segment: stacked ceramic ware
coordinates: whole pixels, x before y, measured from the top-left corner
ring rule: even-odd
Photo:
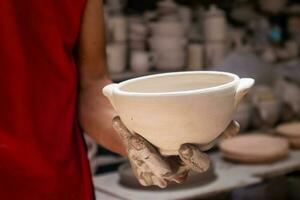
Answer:
[[[284,79],[278,79],[275,85],[275,89],[277,93],[280,97],[283,104],[282,113],[282,117],[283,121],[290,121],[300,116],[300,87],[296,84],[294,82],[288,81]]]
[[[113,0],[109,1],[105,8],[107,13],[106,18],[108,43],[107,48],[107,57],[109,72],[112,73],[120,73],[124,71],[126,67],[127,61],[127,50],[128,28],[128,23],[127,16],[123,15],[122,10],[124,6],[125,0]]]
[[[276,129],[276,132],[287,139],[289,142],[291,147],[295,149],[300,149],[300,122],[289,122],[291,123],[287,123],[279,125]]]
[[[130,68],[133,72],[144,73],[148,71],[154,65],[153,54],[146,51],[146,43],[149,31],[146,21],[141,17],[137,16],[131,16],[129,20],[129,37],[130,59]]]
[[[120,73],[124,71],[126,67],[127,59],[127,47],[126,43],[109,43],[106,48],[107,54],[107,58],[108,68],[110,73]]]
[[[244,131],[251,125],[252,115],[253,106],[252,105],[249,97],[246,97],[237,108],[234,118],[234,120],[238,121],[238,122],[240,126],[240,131]]]
[[[203,46],[201,43],[190,43],[187,48],[187,60],[186,65],[187,63],[187,69],[190,70],[202,70],[204,66],[204,61],[203,57],[204,53]]]
[[[159,20],[150,24],[151,36],[149,39],[149,44],[151,51],[155,54],[156,68],[159,70],[179,70],[183,68],[185,64],[185,54],[187,41],[186,36],[186,31],[185,27],[181,21],[179,20],[179,16],[177,10],[177,5],[171,0],[163,1],[158,3],[158,11],[160,15]]]
[[[297,44],[298,44],[298,47],[300,47],[300,6],[296,4],[293,4],[295,5],[291,5],[287,10],[288,15],[289,14],[287,25],[288,32],[291,37],[295,39]]]
[[[289,151],[289,145],[287,140],[283,138],[277,137],[272,136],[265,133],[250,133],[252,134],[241,135],[222,141],[219,146],[221,151],[224,158],[235,162],[248,163],[268,163],[278,161],[284,158],[288,155]]]
[[[253,108],[253,117],[252,122],[254,127],[257,128],[272,128],[278,121],[280,117],[281,109],[281,102],[279,98],[275,93],[271,87],[264,85],[259,85],[255,87],[254,87],[250,94]]]
[[[204,41],[205,43],[205,50],[206,66],[209,67],[213,67],[219,65],[224,59],[226,55],[228,41],[227,40],[227,23],[224,11],[223,11],[215,6],[216,5],[210,5],[212,6],[208,10],[203,13],[202,17]]]
[[[138,16],[133,16],[129,18],[129,46],[131,50],[136,51],[144,51],[146,48],[146,41],[148,34],[148,28],[145,21],[144,21],[142,17]]]

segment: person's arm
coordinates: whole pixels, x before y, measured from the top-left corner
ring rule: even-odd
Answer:
[[[78,50],[76,56],[79,73],[79,78],[80,82],[79,89],[79,100],[78,105],[80,125],[86,134],[95,139],[97,143],[110,150],[122,155],[126,155],[125,150],[119,137],[112,127],[112,120],[115,115],[113,109],[106,98],[102,93],[102,88],[111,81],[107,78],[106,59],[106,53],[105,48],[106,44],[105,37],[105,29],[103,13],[103,6],[101,0],[88,0],[85,9],[82,21],[81,29],[77,46],[78,46]]]

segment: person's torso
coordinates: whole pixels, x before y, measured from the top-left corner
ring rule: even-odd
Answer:
[[[92,193],[90,174],[83,141],[81,137],[76,119],[77,79],[77,72],[73,56],[73,51],[80,28],[82,14],[84,10],[85,0],[30,0],[26,1],[14,0],[1,0],[0,5],[0,45],[0,134],[0,199],[65,199],[91,199]]]

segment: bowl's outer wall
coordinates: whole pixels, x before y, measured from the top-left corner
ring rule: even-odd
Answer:
[[[124,124],[132,131],[141,135],[154,145],[163,150],[171,151],[175,151],[179,149],[180,145],[186,143],[205,144],[209,143],[221,134],[232,120],[235,110],[235,92],[238,85],[234,85],[229,88],[206,93],[196,93],[187,95],[147,97],[141,96],[132,96],[122,95],[115,93],[114,96],[114,101],[117,108],[117,112],[120,116]]]

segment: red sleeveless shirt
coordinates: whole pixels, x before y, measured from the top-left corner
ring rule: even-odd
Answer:
[[[93,195],[91,179],[85,146],[76,119],[77,87],[77,70],[74,60],[73,53],[80,28],[81,18],[84,11],[85,0],[0,0],[0,7],[0,130],[0,200],[67,200],[71,199],[78,200],[90,200]]]

